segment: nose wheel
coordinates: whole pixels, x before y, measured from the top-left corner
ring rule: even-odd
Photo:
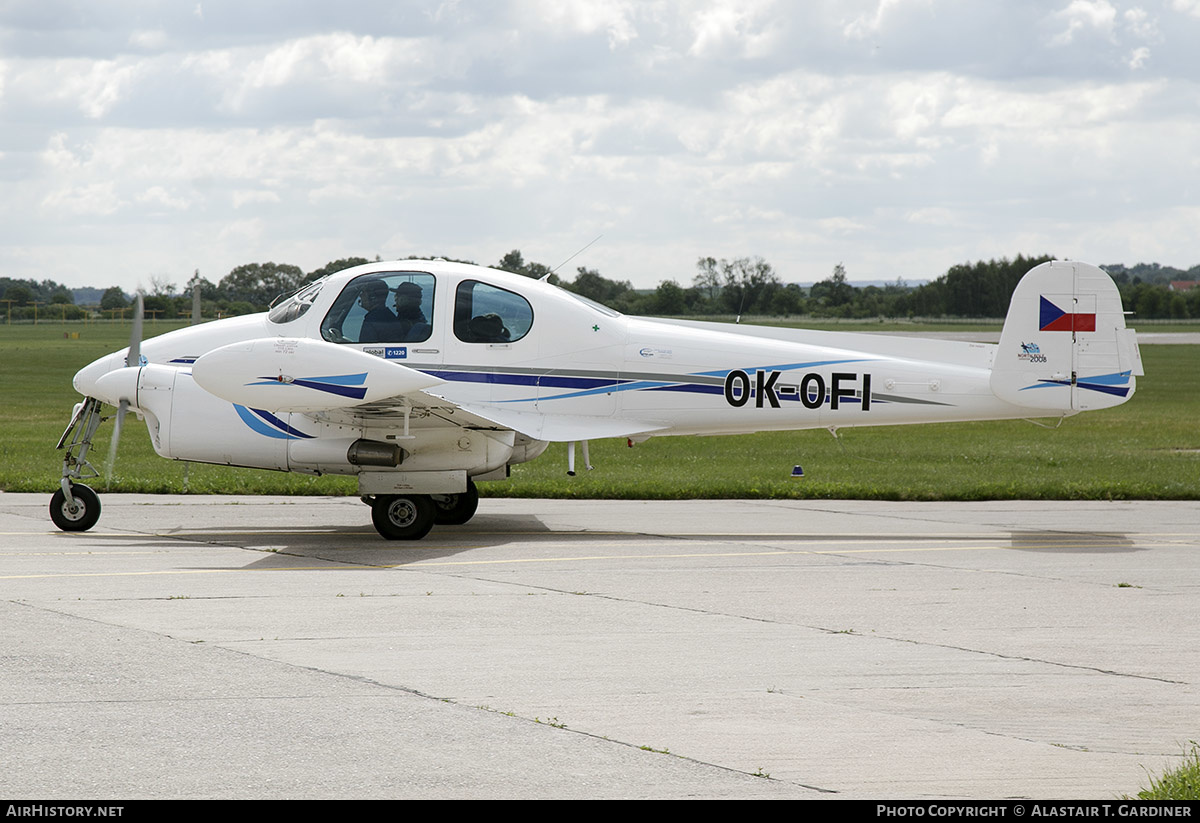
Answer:
[[[89,486],[74,483],[70,487],[71,499],[60,488],[52,497],[49,509],[51,519],[60,530],[71,532],[79,532],[86,531],[93,527],[100,517],[101,507],[99,498]]]

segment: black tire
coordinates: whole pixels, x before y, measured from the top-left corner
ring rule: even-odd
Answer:
[[[389,540],[418,540],[427,535],[434,523],[434,505],[429,495],[376,495],[372,503],[372,521],[380,535]]]
[[[431,495],[435,508],[435,515],[434,522],[439,525],[462,525],[469,521],[474,515],[478,507],[479,497],[477,489],[473,481],[468,479],[467,489],[464,493],[447,495]]]
[[[71,532],[80,532],[90,530],[99,519],[101,511],[100,500],[94,491],[86,485],[72,484],[71,489],[75,507],[69,506],[62,488],[57,490],[52,497],[49,509],[51,519],[60,530]]]

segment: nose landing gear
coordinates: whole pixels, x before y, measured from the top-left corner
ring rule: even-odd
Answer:
[[[74,481],[99,477],[99,474],[87,459],[94,435],[101,422],[101,403],[98,399],[89,397],[75,407],[71,420],[57,445],[57,449],[66,449],[63,464],[61,488],[54,493],[49,508],[51,519],[58,528],[64,531],[86,531],[93,527],[99,519],[101,508],[99,497],[89,486]]]

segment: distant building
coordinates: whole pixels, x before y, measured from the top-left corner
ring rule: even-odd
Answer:
[[[1200,286],[1200,281],[1192,280],[1194,281],[1171,281],[1168,287],[1169,290],[1178,292],[1187,291]]]

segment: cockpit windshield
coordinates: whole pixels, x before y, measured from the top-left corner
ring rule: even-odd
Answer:
[[[302,287],[270,308],[268,315],[268,320],[273,323],[281,324],[290,322],[302,316],[311,306],[324,285],[326,278],[322,278]]]

